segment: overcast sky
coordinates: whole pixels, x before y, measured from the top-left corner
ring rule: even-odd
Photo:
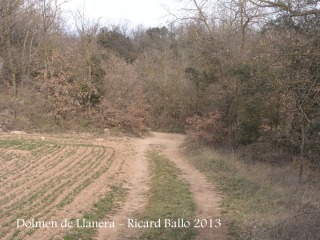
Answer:
[[[166,25],[169,18],[167,10],[173,11],[177,8],[178,4],[178,0],[85,0],[87,1],[79,0],[69,0],[69,3],[66,4],[64,8],[66,10],[75,11],[78,9],[82,9],[83,3],[85,7],[85,17],[92,19],[99,19],[101,16],[101,23],[118,23],[124,20],[129,20],[129,21],[133,27],[141,24],[147,27],[153,27]]]

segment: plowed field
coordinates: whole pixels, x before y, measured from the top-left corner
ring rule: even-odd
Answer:
[[[81,143],[69,143],[74,141],[28,139],[20,139],[6,138],[0,140],[0,230],[0,239],[47,239],[57,235],[61,230],[61,222],[65,219],[73,219],[81,216],[82,212],[96,201],[102,193],[107,191],[110,183],[121,169],[125,159],[120,156],[124,151],[130,158],[130,140],[120,139],[114,139],[108,142],[108,146],[104,146],[102,142],[90,141],[95,144]],[[59,226],[52,225],[34,226],[35,223],[42,223],[46,221],[55,223]],[[121,145],[124,150],[119,151],[115,162],[116,150]]]
[[[145,153],[152,149],[156,149],[166,156],[174,165],[182,171],[181,177],[190,184],[190,189],[194,197],[196,206],[196,218],[203,219],[213,219],[219,216],[218,203],[220,199],[215,190],[202,174],[186,161],[180,151],[179,147],[184,140],[184,136],[176,134],[154,133],[150,136],[143,139],[139,139],[124,137],[112,137],[106,134],[96,136],[91,134],[40,135],[34,134],[14,135],[0,132],[0,239],[47,240],[63,239],[68,236],[88,236],[82,220],[93,219],[98,219],[105,222],[112,222],[111,226],[88,226],[94,230],[90,232],[90,238],[105,239],[127,239],[140,236],[140,229],[126,226],[128,219],[143,214],[148,201],[150,189],[150,171]],[[198,239],[226,239],[224,227],[217,229],[200,229]],[[99,217],[91,218],[92,209],[99,208],[100,204],[103,199],[112,205],[108,214],[103,210]],[[119,199],[113,195],[117,186],[127,193],[127,197]],[[77,223],[79,219],[81,225],[68,227],[62,223],[70,222]],[[182,205],[185,199],[180,199]]]

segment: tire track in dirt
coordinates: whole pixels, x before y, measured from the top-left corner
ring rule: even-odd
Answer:
[[[116,212],[114,216],[110,216],[110,220],[113,220],[115,223],[115,228],[100,228],[98,234],[97,239],[100,240],[108,239],[117,240],[128,239],[132,237],[136,234],[135,230],[130,231],[126,227],[127,221],[129,218],[133,218],[144,209],[147,201],[147,197],[146,195],[149,189],[148,184],[149,179],[148,166],[148,162],[144,154],[148,146],[149,142],[144,139],[138,139],[135,143],[136,155],[132,159],[128,159],[124,165],[123,169],[126,173],[126,182],[125,187],[129,189],[129,192],[127,197],[128,201],[124,203],[120,210]]]
[[[220,218],[219,206],[220,198],[215,189],[207,180],[203,174],[185,160],[179,149],[184,140],[184,136],[179,134],[156,133],[152,133],[152,136],[144,139],[137,139],[135,144],[136,148],[136,157],[131,161],[127,161],[127,177],[129,192],[127,200],[119,211],[118,211],[108,219],[114,220],[116,227],[112,229],[99,229],[97,240],[108,240],[133,239],[138,236],[139,229],[127,229],[127,220],[139,215],[144,209],[147,202],[147,193],[149,189],[148,184],[150,177],[148,171],[148,161],[144,155],[146,150],[154,148],[163,151],[168,158],[176,164],[176,166],[182,170],[184,174],[181,176],[190,183],[191,189],[195,199],[197,208],[196,214],[196,218],[203,219],[215,219]],[[199,229],[199,234],[197,239],[202,240],[223,240],[227,239],[226,230],[222,219],[222,228],[207,228]],[[119,223],[125,225],[119,226]]]
[[[224,222],[221,218],[220,213],[219,205],[221,198],[217,193],[217,191],[214,186],[210,183],[208,181],[204,175],[187,161],[182,154],[180,148],[181,145],[184,141],[184,136],[179,134],[153,133],[154,144],[162,145],[164,150],[163,151],[168,158],[176,164],[176,166],[182,170],[184,174],[181,176],[185,179],[190,183],[191,189],[194,196],[197,208],[195,218],[199,219],[221,219],[222,225],[220,228],[199,228],[199,234],[197,238],[199,240],[223,240],[228,239],[227,234],[226,226]]]
[[[197,218],[215,218],[219,216],[218,203],[220,199],[215,192],[214,188],[206,181],[205,177],[185,160],[179,150],[179,146],[183,141],[184,136],[176,134],[153,133],[153,136],[145,139],[115,138],[109,137],[106,141],[98,143],[91,137],[85,139],[69,135],[65,139],[57,138],[49,135],[45,138],[50,138],[59,145],[68,145],[68,149],[60,149],[60,153],[55,148],[47,149],[48,153],[44,159],[42,148],[38,149],[41,153],[39,157],[36,153],[30,160],[32,166],[22,169],[24,177],[30,176],[27,170],[31,167],[40,171],[36,179],[43,181],[32,185],[26,183],[21,185],[28,186],[28,190],[41,186],[49,180],[59,178],[63,176],[73,177],[76,183],[86,180],[83,175],[86,171],[90,171],[89,177],[96,172],[100,171],[102,166],[100,161],[103,159],[107,160],[110,153],[105,155],[104,150],[100,149],[101,145],[114,150],[115,155],[113,160],[109,163],[102,163],[105,168],[93,182],[78,193],[69,205],[64,206],[60,209],[56,207],[57,202],[61,201],[61,197],[68,194],[76,185],[69,186],[68,190],[61,192],[55,201],[46,205],[42,210],[38,209],[28,212],[49,219],[79,218],[85,210],[90,208],[97,200],[110,190],[110,186],[124,181],[129,191],[127,200],[120,209],[107,219],[115,220],[116,228],[100,228],[97,239],[129,239],[137,237],[140,229],[127,229],[127,219],[135,217],[142,213],[147,202],[148,185],[150,178],[148,170],[148,162],[144,154],[149,149],[155,148],[162,151],[185,173],[184,178],[191,183],[191,189],[194,194],[197,205]],[[67,229],[51,228],[49,229],[37,229],[29,238],[25,235],[28,231],[24,230],[18,235],[24,239],[49,239],[54,236],[56,240],[62,238]],[[226,239],[225,230],[223,229],[205,229],[201,230],[198,239]],[[88,167],[87,163],[80,168],[81,176],[77,176],[75,168],[84,158],[95,164]],[[90,144],[91,151],[85,147],[76,147],[71,151],[69,143],[73,146],[77,144]],[[8,159],[15,161],[23,152],[12,155],[8,154]],[[68,155],[67,159],[61,162],[57,161],[60,155]],[[56,186],[50,189],[51,192],[63,183],[58,181]],[[0,170],[5,174],[10,164]],[[49,212],[45,211],[49,206],[55,206]],[[24,212],[25,208],[21,206],[19,211]],[[47,165],[47,169],[42,169],[41,165]],[[19,177],[13,182],[20,183]],[[39,135],[33,137],[38,139]],[[89,152],[92,158],[88,157]],[[20,185],[17,189],[22,189]],[[98,160],[94,161],[95,156]]]

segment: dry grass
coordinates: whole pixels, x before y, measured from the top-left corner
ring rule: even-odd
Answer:
[[[191,162],[199,169],[204,172],[208,177],[225,195],[222,205],[223,214],[229,221],[229,230],[230,234],[233,239],[306,239],[313,240],[320,239],[320,183],[317,181],[305,181],[303,185],[298,184],[297,172],[293,170],[292,166],[286,166],[278,167],[258,162],[254,164],[250,164],[239,161],[235,155],[220,154],[211,149],[205,148],[195,148],[189,147],[187,153]]]

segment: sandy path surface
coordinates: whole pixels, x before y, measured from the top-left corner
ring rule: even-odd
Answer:
[[[116,214],[109,218],[115,222],[115,228],[100,228],[99,230],[97,239],[100,240],[108,239],[117,240],[129,239],[138,233],[133,229],[127,229],[127,222],[129,218],[134,218],[135,215],[143,211],[147,201],[147,193],[149,189],[148,184],[149,178],[147,160],[144,155],[145,152],[148,147],[148,139],[138,139],[135,143],[136,153],[135,157],[127,160],[123,168],[126,173],[126,182],[125,187],[130,189],[128,194],[127,201]]]
[[[220,219],[219,204],[220,198],[213,185],[209,183],[203,174],[190,164],[184,158],[180,151],[180,146],[184,140],[184,136],[179,134],[156,133],[152,133],[152,136],[144,139],[140,139],[136,141],[136,157],[131,161],[127,161],[126,168],[128,172],[127,179],[129,191],[128,200],[118,212],[109,218],[116,222],[116,228],[110,229],[101,229],[97,238],[98,240],[117,239],[131,239],[138,235],[137,229],[129,231],[126,224],[128,218],[134,218],[137,214],[142,212],[147,202],[147,198],[149,175],[147,165],[147,160],[144,154],[147,149],[157,149],[163,151],[169,159],[175,163],[177,167],[183,171],[183,177],[190,183],[192,191],[194,195],[197,207],[196,218],[201,219]],[[199,229],[199,235],[197,239],[204,240],[227,239],[226,234],[226,227],[222,218],[221,220],[222,226],[219,228],[207,228]],[[119,223],[125,225],[118,225]]]

